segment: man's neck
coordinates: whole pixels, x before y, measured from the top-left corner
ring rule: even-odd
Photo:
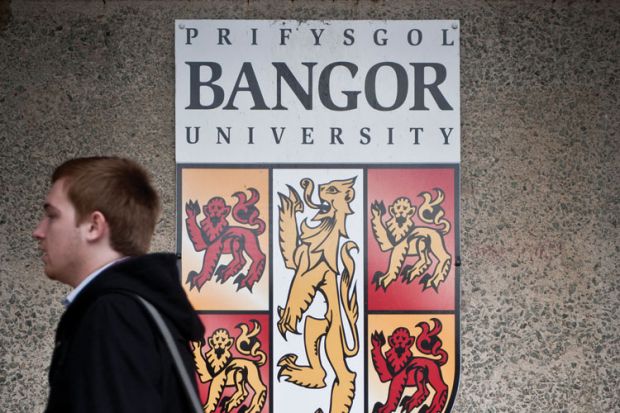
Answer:
[[[100,275],[104,270],[118,262],[123,260],[127,257],[120,257],[111,261],[96,269],[85,277],[82,280],[67,296],[63,302],[64,306],[69,306],[87,285]]]
[[[84,264],[82,269],[79,273],[79,276],[74,279],[69,285],[74,288],[78,287],[86,278],[94,272],[101,268],[106,266],[118,260],[123,257],[123,255],[114,250],[108,249],[104,251],[100,251],[95,254],[93,254],[91,259],[87,260]]]

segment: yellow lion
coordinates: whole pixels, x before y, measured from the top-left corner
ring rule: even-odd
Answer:
[[[352,212],[350,205],[355,196],[354,184],[355,178],[333,181],[319,186],[318,193],[320,204],[315,204],[311,199],[314,188],[313,180],[306,178],[299,183],[304,190],[304,199],[308,207],[319,210],[312,220],[319,223],[312,227],[304,220],[298,228],[296,214],[303,211],[304,206],[297,192],[289,186],[289,196],[279,193],[280,200],[279,217],[280,222],[279,239],[282,256],[286,267],[295,271],[290,287],[285,308],[278,307],[279,316],[278,329],[286,341],[286,332],[298,333],[298,324],[318,292],[325,298],[327,309],[324,318],[306,317],[303,331],[305,348],[309,365],[297,365],[297,354],[287,354],[280,358],[278,378],[285,377],[287,381],[306,388],[322,388],[326,386],[325,380],[326,374],[319,348],[323,338],[327,357],[336,377],[332,384],[330,413],[349,412],[354,398],[356,373],[350,370],[345,360],[358,354],[359,344],[357,327],[358,311],[356,288],[351,291],[355,267],[350,251],[358,248],[355,242],[348,240],[339,248],[340,238],[347,239],[346,219]],[[348,347],[344,333],[341,305],[352,333],[352,347]],[[338,254],[344,266],[342,273],[338,270]],[[336,281],[340,273],[340,286]]]
[[[254,394],[250,400],[249,407],[246,413],[259,413],[265,404],[267,389],[261,378],[258,368],[266,363],[267,356],[260,348],[260,343],[256,337],[260,331],[260,325],[256,320],[252,320],[254,327],[250,332],[248,325],[242,323],[237,326],[242,332],[236,342],[226,329],[217,329],[208,339],[209,349],[203,356],[201,343],[191,342],[197,372],[202,383],[211,382],[206,403],[203,407],[205,413],[210,413],[214,412],[220,401],[224,388],[228,386],[235,386],[235,391],[231,397],[224,405],[224,411],[229,412],[246,400],[249,394],[247,387],[253,390]],[[258,359],[234,358],[230,350],[235,343],[238,353]]]
[[[398,198],[389,208],[391,217],[385,224],[382,219],[386,211],[383,202],[374,201],[371,206],[371,222],[374,235],[382,252],[391,251],[387,272],[375,272],[373,279],[377,289],[381,287],[386,290],[391,283],[396,280],[401,272],[402,265],[408,256],[415,256],[419,257],[414,265],[405,267],[402,271],[404,279],[409,283],[426,272],[433,263],[430,254],[435,255],[437,262],[433,274],[421,278],[425,289],[432,287],[437,291],[439,286],[445,279],[449,273],[452,257],[445,248],[443,236],[450,232],[451,224],[444,216],[444,212],[440,205],[444,199],[444,193],[439,189],[435,189],[437,196],[434,201],[430,193],[424,192],[420,195],[424,200],[418,211],[418,217],[425,223],[441,226],[440,229],[418,226],[412,220],[417,209],[406,196]]]

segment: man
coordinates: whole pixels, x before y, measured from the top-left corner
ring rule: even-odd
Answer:
[[[58,167],[52,175],[52,185],[44,205],[44,215],[33,234],[43,253],[44,270],[47,276],[74,288],[65,300],[66,310],[59,323],[49,376],[51,388],[46,413],[139,412],[191,412],[190,403],[184,391],[170,352],[153,320],[134,294],[141,296],[159,310],[171,331],[190,377],[194,378],[192,357],[187,342],[203,339],[204,329],[180,285],[174,254],[146,254],[159,213],[159,199],[144,170],[131,160],[109,157],[71,159]]]

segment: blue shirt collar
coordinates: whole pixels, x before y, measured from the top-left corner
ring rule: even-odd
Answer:
[[[84,288],[96,278],[99,274],[112,265],[117,263],[126,259],[128,257],[122,257],[112,261],[96,270],[87,276],[77,287],[72,290],[62,302],[65,307],[68,307],[76,298]]]

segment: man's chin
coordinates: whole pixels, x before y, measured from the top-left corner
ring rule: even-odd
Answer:
[[[57,279],[57,277],[54,271],[50,268],[49,269],[49,265],[46,263],[44,266],[44,270],[43,270],[45,275],[48,279],[56,281]]]
[[[57,282],[67,285],[71,287],[75,286],[71,283],[71,279],[68,277],[67,273],[63,272],[54,271],[53,269],[49,268],[46,266],[45,270],[44,268],[44,273],[48,279]]]

